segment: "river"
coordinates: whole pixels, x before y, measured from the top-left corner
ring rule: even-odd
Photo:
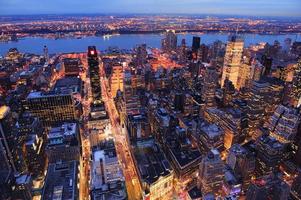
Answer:
[[[21,52],[33,53],[38,54],[42,54],[44,44],[48,47],[50,54],[54,53],[71,52],[82,52],[86,51],[88,45],[95,45],[97,49],[104,50],[111,46],[118,47],[122,49],[132,49],[135,45],[144,43],[151,47],[161,47],[161,40],[164,36],[161,34],[124,34],[122,35],[117,35],[107,38],[92,36],[94,37],[85,37],[78,39],[75,38],[51,39],[39,37],[27,37],[23,38],[16,42],[0,42],[0,55],[5,55],[10,48],[16,47]],[[287,38],[291,38],[293,42],[297,39],[300,40],[300,36],[296,36],[295,34],[281,35],[269,35],[247,34],[242,35],[245,42],[245,46],[249,46],[251,44],[255,44],[261,42],[265,42],[272,43],[276,40],[282,43]],[[186,43],[190,46],[192,41],[192,37],[197,35],[201,37],[201,43],[210,44],[217,40],[222,40],[220,41],[226,42],[228,38],[229,34],[215,34],[211,33],[205,34],[195,34],[189,33],[185,34],[178,34],[178,42],[179,44],[184,37],[186,39]]]

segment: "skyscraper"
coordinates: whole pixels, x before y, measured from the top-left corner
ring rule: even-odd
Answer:
[[[294,75],[293,82],[292,95],[291,93],[292,100],[292,104],[297,107],[299,107],[301,104],[301,58],[298,62]]]
[[[236,89],[240,89],[240,77],[239,73],[241,65],[241,61],[243,50],[244,45],[244,41],[240,38],[237,36],[231,36],[227,44],[226,51],[224,58],[224,62],[222,75],[221,84],[222,88],[224,85],[224,80],[228,78],[233,84]]]
[[[44,57],[47,63],[48,61],[49,63],[49,56],[48,51],[48,47],[45,45],[43,49]]]
[[[276,140],[276,139],[272,137],[267,134],[263,134],[256,142],[257,157],[256,160],[256,174],[259,176],[268,175],[278,168],[279,164],[283,157],[284,149],[284,145]]]
[[[15,171],[15,169],[12,154],[10,148],[9,150],[9,145],[6,136],[9,133],[11,133],[11,127],[12,123],[11,119],[11,115],[9,107],[5,106],[1,106],[0,109],[0,199],[10,199],[12,194],[11,193],[11,187],[13,183],[13,174]]]
[[[213,107],[217,106],[216,105],[215,96],[215,92],[217,88],[218,76],[217,72],[215,68],[211,66],[207,66],[209,67],[206,67],[205,73],[203,81],[202,94],[202,100],[204,101],[206,108]]]
[[[192,46],[192,50],[195,54],[197,52],[200,47],[201,38],[196,36],[193,36]]]
[[[175,30],[167,30],[166,32],[166,36],[163,40],[162,38],[162,49],[165,51],[175,51],[177,47],[177,35],[175,34]]]
[[[76,103],[71,93],[67,92],[45,92],[47,93],[41,92],[32,92],[27,96],[26,102],[25,109],[29,112],[34,116],[40,119],[44,126],[50,126],[61,122],[68,121],[72,121],[76,119],[76,112],[75,105]]]
[[[88,52],[87,57],[88,55],[88,61],[90,78],[91,88],[92,92],[93,102],[101,101],[101,92],[100,79],[100,75],[99,60],[97,51],[95,46],[89,46],[88,48]]]
[[[252,174],[255,169],[255,152],[248,150],[250,149],[245,148],[239,144],[235,144],[229,149],[229,153],[226,161],[237,177],[238,178],[242,180],[243,189],[246,190],[250,182]]]

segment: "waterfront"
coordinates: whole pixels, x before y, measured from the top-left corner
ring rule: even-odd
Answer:
[[[16,42],[0,42],[0,55],[4,55],[11,48],[17,47],[19,51],[29,53],[42,54],[44,44],[48,47],[50,53],[75,52],[82,52],[86,51],[88,45],[96,45],[99,50],[104,50],[111,46],[116,47],[123,49],[132,49],[135,45],[144,43],[151,47],[160,47],[163,34],[124,34],[122,35],[117,35],[107,38],[101,37],[92,36],[94,37],[84,37],[79,39],[75,38],[50,39],[46,38],[36,37],[29,37],[23,38]],[[268,35],[248,34],[244,34],[243,37],[245,41],[245,46],[249,46],[251,44],[255,44],[261,42],[265,42],[272,43],[276,40],[282,43],[287,38],[291,38],[294,42],[296,39],[300,41],[300,35],[293,34],[281,35]],[[190,33],[186,34],[178,34],[178,45],[184,37],[188,46],[191,46],[192,37],[196,35],[201,37],[201,43],[210,44],[217,40],[224,42],[226,42],[228,38],[229,34],[194,34]]]

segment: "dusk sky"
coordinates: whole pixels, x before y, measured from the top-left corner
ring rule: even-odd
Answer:
[[[248,15],[261,16],[284,16],[301,17],[301,0],[0,0],[0,14],[4,15],[19,14],[58,14],[81,13],[160,13],[175,13],[208,14]]]

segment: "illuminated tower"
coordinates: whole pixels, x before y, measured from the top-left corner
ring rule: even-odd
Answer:
[[[239,73],[241,65],[241,61],[243,50],[244,45],[244,41],[236,36],[231,36],[230,39],[227,44],[226,51],[224,58],[224,63],[222,75],[221,84],[222,88],[224,85],[224,80],[228,78],[233,84],[236,89],[240,89],[240,77]]]
[[[97,51],[95,46],[89,46],[88,48],[88,52],[87,57],[88,55],[88,61],[90,77],[91,86],[93,101],[93,102],[97,103],[95,102],[101,101],[101,92],[100,79],[99,60]]]

